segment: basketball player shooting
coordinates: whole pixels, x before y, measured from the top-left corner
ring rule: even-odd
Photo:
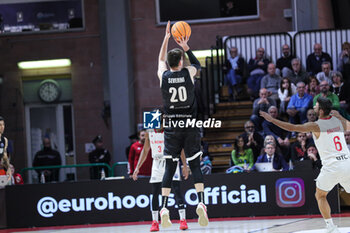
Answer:
[[[311,131],[323,165],[319,174],[316,180],[316,197],[319,209],[326,223],[327,233],[336,233],[340,231],[337,228],[333,223],[331,216],[331,212],[327,197],[328,192],[332,190],[335,185],[341,184],[348,193],[350,193],[350,181],[348,177],[348,171],[350,168],[350,153],[347,146],[344,135],[344,129],[346,129],[347,124],[344,119],[342,122],[339,118],[331,115],[332,105],[331,101],[326,98],[319,97],[314,108],[315,111],[319,118],[316,122],[309,122],[304,124],[296,125],[278,120],[273,118],[267,113],[260,111],[260,115],[270,122],[286,130],[307,133]]]
[[[183,67],[183,50],[176,48],[167,52],[170,35],[170,20],[167,25],[164,38],[160,50],[158,64],[158,76],[160,83],[163,101],[165,115],[164,116],[164,121],[168,121],[170,116],[181,116],[171,120],[176,121],[185,120],[189,118],[194,119],[197,114],[197,104],[195,98],[194,77],[200,68],[200,63],[191,51],[187,43],[190,38],[184,33],[185,36],[175,38],[176,43],[185,51],[189,58],[191,66]],[[200,141],[200,132],[199,128],[195,127],[182,128],[178,127],[166,127],[164,130],[164,156],[166,159],[166,165],[165,172],[162,183],[162,208],[160,212],[162,227],[170,227],[171,223],[168,209],[167,208],[168,199],[171,189],[171,184],[182,149],[183,149],[190,167],[199,202],[195,212],[199,215],[198,222],[200,226],[207,226],[209,221],[206,207],[204,203],[204,189],[203,176],[200,167],[201,146]],[[166,67],[168,62],[170,70]]]

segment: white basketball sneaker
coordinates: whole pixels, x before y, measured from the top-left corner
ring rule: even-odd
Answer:
[[[328,226],[325,232],[328,233],[340,233],[340,232],[337,227],[336,225],[331,225],[333,226]]]
[[[167,208],[163,208],[160,210],[161,222],[161,226],[164,228],[171,227],[172,224],[170,220],[169,211]]]
[[[207,214],[207,209],[205,205],[201,202],[199,202],[199,204],[197,206],[196,212],[199,217],[198,220],[199,225],[202,226],[207,226],[209,222],[209,220]]]

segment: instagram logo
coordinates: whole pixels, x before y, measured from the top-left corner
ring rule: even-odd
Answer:
[[[304,205],[305,203],[305,192],[304,183],[302,179],[298,178],[281,178],[276,181],[276,199],[277,205],[283,208],[288,207],[299,207]]]

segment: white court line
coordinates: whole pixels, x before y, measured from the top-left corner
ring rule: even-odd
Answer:
[[[209,223],[208,227],[200,227],[197,222],[188,222],[189,229],[185,231],[179,230],[179,223],[174,221],[172,227],[164,229],[160,227],[159,233],[177,233],[181,232],[188,233],[321,233],[325,232],[325,221],[321,218],[289,218],[285,219],[259,219],[241,220],[213,221]],[[42,228],[36,229],[20,229],[17,231],[8,231],[6,232],[21,233],[145,233],[150,231],[150,223],[145,224],[116,226],[103,226],[85,225],[80,228],[73,227],[70,229],[65,227],[65,229],[46,229]],[[336,225],[341,226],[339,229],[341,233],[350,233],[350,221],[350,217],[333,218]]]
[[[293,233],[316,233],[325,232],[325,228],[321,229],[310,230],[302,231],[297,231]],[[339,227],[338,230],[342,233],[349,233],[350,231],[350,227]]]

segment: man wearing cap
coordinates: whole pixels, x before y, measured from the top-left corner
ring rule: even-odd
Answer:
[[[109,164],[111,159],[111,156],[108,150],[104,148],[103,144],[103,140],[101,135],[97,135],[92,141],[95,146],[95,150],[89,153],[89,162],[92,163],[105,163]],[[94,166],[90,168],[90,178],[93,179],[100,179],[101,177],[101,172],[103,168],[107,177],[108,175],[108,169],[107,169],[103,167],[98,167]]]

